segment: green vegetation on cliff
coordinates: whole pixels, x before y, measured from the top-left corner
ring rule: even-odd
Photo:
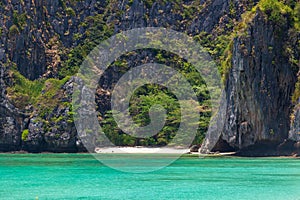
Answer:
[[[11,86],[7,88],[8,95],[11,100],[16,107],[20,109],[25,109],[26,106],[30,105],[35,107],[39,109],[39,114],[51,112],[54,107],[63,102],[59,102],[59,98],[57,98],[59,95],[59,91],[63,85],[71,77],[66,77],[62,80],[56,79],[46,79],[44,78],[32,81],[26,78],[16,70],[11,70],[11,77],[14,82]]]
[[[216,62],[224,82],[227,80],[233,59],[234,38],[250,36],[247,31],[257,13],[261,11],[267,23],[273,24],[276,29],[281,30],[285,26],[290,29],[288,33],[297,35],[300,29],[300,3],[292,0],[260,0],[255,6],[253,1],[245,4],[245,9],[238,10],[243,3],[239,1],[219,2],[230,5],[225,9],[215,6],[223,15],[215,19],[214,12],[208,5],[212,2],[190,1],[142,0],[138,2],[134,0],[124,1],[98,1],[92,5],[80,0],[59,0],[55,7],[42,1],[30,11],[21,9],[17,11],[13,5],[6,16],[5,27],[0,28],[0,35],[7,36],[7,59],[11,60],[9,73],[11,82],[8,81],[7,96],[18,109],[27,111],[43,123],[43,131],[50,132],[59,128],[60,122],[74,123],[71,118],[73,114],[70,99],[66,98],[63,87],[71,76],[75,75],[86,57],[94,47],[115,33],[133,28],[147,26],[162,26],[189,34],[207,50]],[[144,139],[131,137],[120,130],[113,119],[111,110],[100,110],[108,104],[102,99],[97,99],[100,122],[103,126],[106,133],[116,145],[165,145],[171,141],[179,125],[181,114],[178,100],[167,89],[153,85],[148,85],[139,89],[131,99],[131,114],[134,121],[139,125],[143,126],[151,123],[148,113],[151,106],[155,104],[161,104],[167,111],[167,120],[163,129],[155,136]],[[191,65],[176,55],[155,49],[148,49],[143,51],[147,56],[138,56],[139,51],[131,52],[111,64],[112,71],[107,74],[109,78],[101,89],[110,94],[117,78],[133,67],[150,61],[168,65],[179,71],[191,83],[200,103],[200,107],[194,106],[200,113],[199,127],[194,144],[201,144],[208,126],[211,115],[210,95],[203,79]],[[290,59],[295,71],[299,70],[299,48],[286,44],[283,49]],[[292,99],[295,104],[300,96],[300,77]],[[26,126],[21,137],[25,141],[30,131]],[[205,22],[201,21],[205,12],[210,13]],[[57,112],[62,108],[67,108],[67,115]],[[183,102],[194,105],[196,102]],[[109,94],[105,101],[111,100]],[[31,75],[26,73],[32,69]],[[55,133],[57,139],[60,135]],[[271,51],[273,47],[268,47]]]
[[[224,76],[223,77],[224,82],[228,78],[228,74],[232,64],[232,59],[233,41],[235,37],[242,36],[248,37],[247,29],[250,23],[251,23],[258,9],[265,14],[267,20],[274,24],[278,27],[277,30],[281,30],[283,26],[287,26],[292,31],[299,33],[300,29],[300,2],[291,1],[286,3],[281,0],[260,0],[250,11],[246,11],[242,16],[242,19],[238,22],[234,28],[234,32],[232,33],[221,37],[225,38],[226,43],[218,42],[217,45],[212,44],[212,49],[217,50],[222,53],[219,55],[217,55],[221,63],[219,69],[220,73]],[[292,59],[297,49],[288,46],[290,57]],[[297,66],[295,70],[299,70],[299,60],[292,60],[293,63],[292,64]],[[221,46],[222,48],[218,50],[218,46],[221,44],[226,44]],[[298,49],[300,49],[300,43],[299,41]]]
[[[285,24],[287,24],[287,19],[288,19],[292,16],[293,12],[293,11],[289,5],[286,5],[283,1],[277,0],[262,0],[258,3],[257,7],[259,8],[267,15],[269,20],[281,26]]]
[[[29,131],[30,130],[27,129],[23,130],[22,135],[22,141],[26,141],[29,133]]]
[[[105,16],[101,14],[96,15],[87,17],[81,24],[80,27],[85,27],[87,29],[84,34],[75,34],[74,37],[75,40],[80,41],[79,45],[72,49],[70,51],[68,55],[68,59],[63,63],[61,68],[59,69],[58,74],[60,78],[67,76],[74,75],[79,70],[80,66],[83,61],[93,48],[94,48],[102,41],[110,37],[113,33],[112,24],[105,22],[104,18]]]
[[[26,105],[35,104],[38,97],[41,93],[44,86],[44,81],[42,80],[37,80],[31,81],[26,78],[16,70],[12,70],[11,73],[12,79],[14,82],[12,86],[7,88],[8,95],[9,97],[13,102],[15,106],[21,109],[24,109]]]
[[[295,87],[295,91],[292,97],[292,100],[294,104],[298,104],[299,103],[300,95],[300,77],[299,75],[298,80]]]
[[[152,54],[155,63],[165,64],[173,67],[181,73],[190,83],[200,103],[200,106],[196,106],[196,102],[190,101],[179,102],[173,94],[168,89],[161,86],[149,84],[138,89],[130,99],[130,113],[135,123],[139,126],[145,126],[150,124],[149,111],[151,107],[156,104],[162,105],[165,110],[167,115],[166,122],[162,130],[154,136],[146,138],[137,138],[126,134],[118,127],[113,118],[112,113],[115,111],[108,110],[102,118],[101,125],[102,123],[104,131],[113,143],[122,146],[163,146],[167,144],[172,144],[172,139],[176,134],[181,120],[185,121],[189,124],[188,118],[192,118],[194,116],[186,116],[186,118],[181,118],[180,104],[183,108],[185,104],[191,105],[195,105],[194,110],[197,110],[200,114],[200,120],[198,123],[198,130],[193,144],[199,144],[205,136],[211,115],[210,95],[203,79],[192,65],[186,62],[178,56],[173,54],[153,49],[147,52]],[[130,54],[114,62],[111,67],[116,66],[119,72],[113,71],[117,74],[121,74],[125,73],[129,68],[127,60],[132,61],[131,57],[142,52],[140,51],[128,53]],[[187,139],[190,134],[188,130],[182,136],[182,145],[185,137]]]

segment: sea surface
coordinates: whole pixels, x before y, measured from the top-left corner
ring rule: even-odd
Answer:
[[[170,165],[159,170],[147,173],[125,173],[106,166],[89,154],[0,154],[0,199],[13,200],[24,199],[28,200],[43,199],[106,199],[110,200],[117,199],[138,199],[142,200],[153,199],[192,199],[215,200],[300,200],[300,159],[286,158],[239,158],[235,157],[215,158],[182,157]]]

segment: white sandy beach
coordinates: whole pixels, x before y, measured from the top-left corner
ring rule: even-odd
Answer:
[[[130,154],[171,154],[182,154],[189,153],[190,151],[189,149],[171,148],[164,148],[166,147],[158,148],[140,147],[112,147],[108,148],[95,148],[95,152],[98,153],[112,153],[123,154],[121,153]]]

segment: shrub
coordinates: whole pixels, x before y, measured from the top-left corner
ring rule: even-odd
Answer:
[[[9,29],[9,36],[12,37],[19,34],[20,32],[18,27],[14,24],[15,25],[12,25]]]
[[[76,14],[74,10],[70,7],[69,7],[65,9],[67,10],[66,11],[67,15],[72,16],[76,16]]]
[[[7,89],[8,95],[12,101],[17,107],[22,108],[29,104],[34,104],[36,99],[41,93],[44,84],[43,80],[39,80],[31,81],[24,77],[21,73],[16,70],[11,70],[14,82],[14,84],[8,88]]]
[[[258,3],[258,7],[268,16],[268,19],[280,25],[286,24],[286,17],[292,16],[292,9],[287,5],[277,0],[262,0]]]
[[[36,99],[36,104],[39,105],[39,113],[41,117],[42,117],[48,114],[58,105],[59,105],[60,101],[59,97],[63,95],[61,88],[70,78],[68,76],[61,80],[52,78],[51,78],[46,81],[43,87],[42,91],[43,91]]]
[[[16,26],[22,30],[23,30],[23,29],[26,25],[26,21],[27,17],[26,13],[19,14],[17,11],[13,11],[13,22]]]
[[[26,130],[23,130],[22,135],[22,141],[26,141],[29,134],[29,130],[28,129],[24,129]]]
[[[295,7],[294,10],[294,15],[295,27],[297,31],[300,31],[300,2],[298,2]]]

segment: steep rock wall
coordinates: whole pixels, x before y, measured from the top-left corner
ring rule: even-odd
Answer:
[[[1,66],[1,118],[0,122],[1,144],[0,151],[7,151],[23,149],[32,152],[50,151],[59,152],[74,152],[84,150],[77,136],[70,112],[71,108],[70,104],[71,98],[72,79],[61,86],[49,99],[45,99],[45,103],[51,105],[51,112],[45,112],[45,109],[40,109],[41,105],[28,105],[24,111],[25,115],[20,114],[10,100],[6,93],[6,86],[12,86],[14,81],[9,72],[15,62],[18,71],[28,79],[33,80],[43,77],[58,77],[57,72],[68,58],[70,51],[84,41],[87,36],[86,30],[95,23],[93,16],[100,14],[106,23],[114,25],[114,33],[133,28],[151,26],[171,28],[178,31],[186,32],[192,35],[196,35],[203,31],[216,36],[232,29],[226,25],[231,19],[238,20],[242,14],[249,6],[248,1],[233,1],[215,0],[210,2],[202,1],[185,1],[180,3],[159,1],[152,2],[139,0],[127,1],[103,1],[87,0],[81,1],[41,0],[27,0],[21,1],[5,0],[0,3],[0,23],[2,24],[0,34],[0,59],[7,67]],[[96,94],[97,100],[101,104],[108,104],[103,100],[109,98],[109,91],[101,89],[99,94]],[[132,66],[140,65],[141,57],[129,59]],[[112,80],[119,77],[114,74],[107,74]],[[236,13],[230,13],[230,9],[235,9]]]
[[[10,101],[5,89],[7,85],[11,85],[9,70],[12,66],[7,66],[8,60],[16,63],[17,69],[26,77],[32,80],[42,77],[58,77],[57,72],[68,58],[70,51],[84,41],[87,36],[86,30],[96,22],[90,17],[100,14],[107,23],[113,25],[114,33],[134,28],[151,26],[171,28],[175,30],[185,32],[193,36],[205,31],[215,37],[232,32],[234,24],[241,19],[241,15],[259,1],[230,0],[196,1],[184,1],[184,7],[173,2],[155,1],[149,5],[149,1],[136,0],[130,1],[97,1],[93,0],[77,1],[66,1],[54,0],[46,1],[26,0],[22,1],[4,0],[0,7],[0,21],[2,25],[0,33],[0,60],[5,65],[0,65],[1,74],[0,81],[1,85],[0,104],[0,151],[8,151],[24,149],[33,152],[49,151],[58,152],[75,152],[84,150],[76,134],[71,114],[72,79],[64,83],[48,100],[51,102],[55,99],[50,112],[42,115],[38,106],[29,105],[25,115],[21,113]],[[290,117],[292,106],[290,99],[293,92],[296,79],[296,75],[289,63],[289,57],[282,51],[285,44],[294,41],[288,41],[289,27],[288,23],[280,28],[275,24],[265,19],[264,14],[258,12],[247,30],[246,35],[237,37],[234,41],[233,48],[232,64],[226,84],[226,106],[224,114],[225,122],[224,126],[216,128],[217,134],[209,134],[203,146],[202,151],[214,150],[212,151],[236,150],[251,155],[247,151],[252,148],[256,148],[264,154],[276,154],[278,145],[286,140],[291,126],[289,141],[298,141],[299,111],[295,111],[294,123],[290,124]],[[101,89],[96,95],[96,101],[105,104],[104,100],[109,98],[109,89]],[[129,60],[131,67],[141,63],[142,58],[138,56]],[[111,82],[118,78],[118,74],[106,74]],[[22,141],[22,135],[23,130],[28,130],[28,136]],[[267,146],[272,152],[264,152]],[[222,133],[220,137],[215,137],[218,133]],[[218,145],[209,146],[215,143]]]
[[[225,88],[226,97],[221,104],[227,105],[222,111],[224,118],[219,118],[218,124],[220,124],[214,131],[210,132],[200,150],[201,152],[206,153],[210,151],[237,151],[241,155],[280,155],[285,153],[278,151],[278,145],[287,139],[290,128],[290,117],[292,108],[291,97],[293,94],[297,77],[295,71],[289,61],[289,57],[285,52],[285,47],[290,37],[282,37],[289,35],[289,23],[279,25],[266,19],[266,14],[257,9],[253,19],[245,33],[235,38],[233,44],[231,66]]]
[[[7,72],[6,69],[2,63],[0,61],[0,151],[16,151],[21,149],[21,133],[23,129],[24,125],[24,124],[23,120],[25,115],[21,113],[18,109],[13,106],[6,97],[6,92],[5,90],[6,86],[5,81],[7,76]]]

